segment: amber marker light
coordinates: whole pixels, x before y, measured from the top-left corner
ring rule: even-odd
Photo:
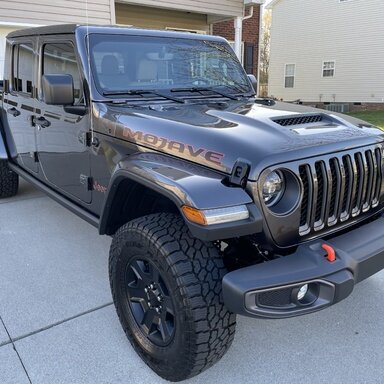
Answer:
[[[207,223],[202,211],[199,210],[188,206],[184,206],[183,205],[182,210],[187,219],[192,222],[195,223],[202,225],[207,225]]]
[[[197,224],[204,225],[220,224],[230,222],[242,220],[249,218],[249,211],[245,205],[239,205],[230,207],[210,209],[204,210],[199,210],[195,208],[187,206],[183,206],[182,210],[186,218],[190,221]]]

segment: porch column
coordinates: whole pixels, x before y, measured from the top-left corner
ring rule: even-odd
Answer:
[[[241,62],[241,53],[242,33],[242,29],[243,21],[242,23],[243,18],[239,16],[234,19],[235,38],[234,45],[234,50],[236,55]]]

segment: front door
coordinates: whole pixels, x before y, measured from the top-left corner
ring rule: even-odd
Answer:
[[[48,105],[43,102],[43,96],[40,88],[39,101],[40,115],[36,115],[37,137],[37,148],[39,160],[46,181],[54,186],[61,192],[76,200],[77,199],[87,203],[91,203],[90,155],[85,138],[90,126],[89,118],[87,114],[83,116],[66,111],[66,107],[59,105]],[[67,40],[60,41],[56,35],[54,41],[49,39],[41,41],[41,60],[39,73],[40,79],[43,74],[69,74],[73,77],[75,97],[74,104],[80,106],[85,104],[82,81],[73,43]]]

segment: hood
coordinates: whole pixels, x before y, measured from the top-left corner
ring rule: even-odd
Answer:
[[[250,180],[257,180],[261,171],[270,166],[296,160],[350,149],[384,141],[384,133],[376,127],[352,117],[298,105],[278,102],[267,105],[253,101],[207,102],[200,101],[181,104],[168,103],[139,105],[94,103],[94,129],[98,132],[119,138],[137,145],[139,151],[154,150],[194,162],[230,174],[237,159],[244,159],[251,164]]]

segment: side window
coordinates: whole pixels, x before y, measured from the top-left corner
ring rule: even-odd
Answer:
[[[74,85],[75,104],[84,104],[82,84],[80,77],[79,70],[73,45],[70,43],[51,43],[43,45],[43,65],[42,74],[68,74],[72,76]]]
[[[25,95],[32,96],[33,65],[33,49],[32,44],[28,43],[24,43],[13,46],[12,69],[12,91],[27,94]]]

